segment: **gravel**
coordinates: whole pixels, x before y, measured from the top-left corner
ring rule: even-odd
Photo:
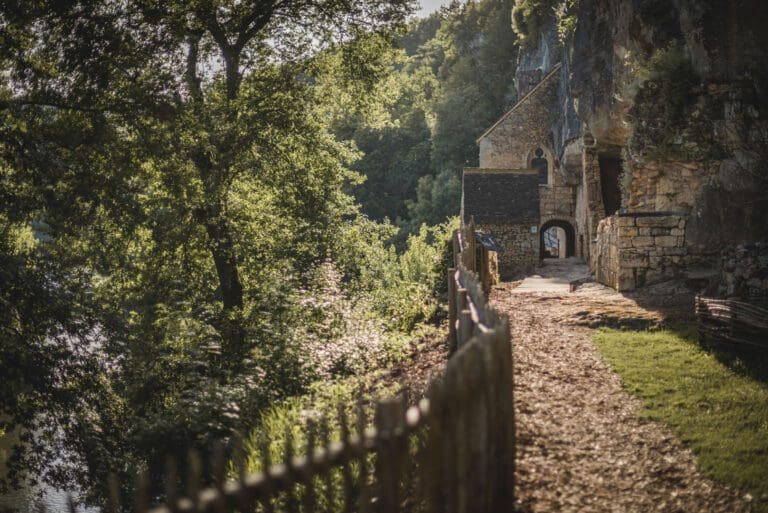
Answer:
[[[496,289],[491,297],[495,307],[510,315],[514,345],[516,418],[518,443],[516,485],[517,509],[521,512],[720,512],[748,511],[749,501],[736,491],[702,476],[696,469],[696,458],[666,426],[639,418],[640,402],[623,389],[621,379],[604,364],[591,341],[594,327],[629,318],[642,321],[640,326],[659,322],[662,316],[657,311],[648,311],[610,289],[592,284],[574,293],[546,293],[512,294],[509,286]]]

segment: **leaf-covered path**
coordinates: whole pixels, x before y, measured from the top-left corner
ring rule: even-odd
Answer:
[[[572,293],[550,292],[511,293],[512,287],[507,283],[493,292],[492,299],[496,307],[510,315],[514,343],[516,420],[518,441],[516,494],[519,512],[710,512],[714,513],[745,511],[745,504],[737,493],[704,477],[695,470],[695,456],[681,444],[667,427],[639,418],[640,402],[623,390],[620,378],[603,363],[592,344],[593,327],[599,324],[618,325],[626,321],[633,324],[656,321],[660,314],[639,307],[635,302],[601,286],[589,284]]]

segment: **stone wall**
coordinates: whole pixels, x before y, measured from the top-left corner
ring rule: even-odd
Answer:
[[[616,214],[600,221],[597,230],[597,239],[592,260],[593,267],[597,281],[621,291],[629,291],[645,285],[656,283],[680,276],[686,264],[685,258],[688,252],[685,242],[686,215],[671,213],[634,213],[632,214]]]
[[[597,242],[593,248],[591,261],[590,262],[596,281],[603,284],[619,290],[626,290],[629,284],[621,282],[619,274],[619,246],[618,241],[619,225],[617,216],[613,216],[605,219],[600,222],[597,228]]]
[[[591,263],[592,272],[596,272],[596,260],[592,257],[596,250],[595,241],[598,236],[598,228],[600,220],[604,217],[604,207],[601,193],[599,159],[596,153],[585,148],[582,153],[582,182],[578,192],[576,208],[576,220],[577,234],[582,234],[583,240],[583,247],[577,255]]]
[[[575,226],[575,213],[576,195],[575,188],[571,186],[559,185],[553,185],[551,186],[539,186],[540,210],[540,226],[551,220],[563,220],[568,222]]]
[[[690,212],[696,204],[697,197],[704,184],[709,181],[714,173],[711,166],[696,162],[656,162],[644,161],[640,167],[633,168],[631,172],[631,182],[628,188],[626,202],[626,207],[632,211],[683,211]]]
[[[768,242],[756,242],[758,243],[743,244],[729,247],[723,250],[721,255],[720,276],[717,293],[721,297],[738,297],[746,299],[756,298],[764,300],[768,299]]]
[[[535,223],[476,224],[476,229],[494,236],[504,250],[498,254],[499,264],[499,274],[503,280],[530,271],[538,265],[540,252],[539,243],[539,233],[531,233],[531,226],[536,227]]]

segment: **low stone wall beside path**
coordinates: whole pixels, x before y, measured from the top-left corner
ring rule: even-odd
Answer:
[[[600,221],[597,232],[596,253],[592,261],[592,269],[597,281],[620,291],[630,291],[642,286],[667,280],[679,276],[682,272],[684,259],[688,252],[685,241],[686,214],[665,212],[651,212],[649,213],[618,213]]]

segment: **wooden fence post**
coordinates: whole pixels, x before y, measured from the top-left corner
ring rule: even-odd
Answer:
[[[469,342],[472,337],[474,329],[473,322],[470,310],[465,309],[460,312],[459,317],[459,347],[461,347],[465,344]]]
[[[446,403],[445,384],[438,381],[432,383],[427,394],[429,402],[429,414],[427,425],[425,448],[421,460],[422,464],[421,497],[424,501],[426,508],[426,513],[444,513],[444,499],[443,488],[445,481],[442,477],[446,471],[444,460],[443,448],[446,444],[445,427],[442,421],[444,417],[443,412]]]
[[[354,482],[350,466],[349,458],[344,458],[341,469],[342,480],[344,492],[344,506],[343,513],[352,513],[354,510]],[[343,405],[339,405],[337,409],[338,413],[338,418],[341,435],[341,442],[345,448],[350,446],[350,429],[345,409]]]
[[[502,509],[511,511],[514,505],[515,465],[515,420],[513,391],[514,383],[511,340],[508,322],[504,317],[497,327],[494,339],[496,343],[494,356],[501,363],[500,372],[500,399],[499,404],[500,408],[502,432],[503,437],[501,450],[504,460],[501,466],[502,470],[501,477],[504,485],[502,489],[504,493],[500,505]]]
[[[316,506],[316,495],[314,475],[314,460],[316,445],[316,423],[310,419],[307,425],[307,446],[306,451],[305,468],[309,471],[306,477],[305,486],[303,497],[303,513],[314,513]]]
[[[455,324],[457,332],[457,349],[461,347],[467,340],[467,339],[462,338],[463,334],[461,325],[462,323],[461,312],[468,308],[468,300],[467,289],[462,286],[456,290],[456,320]]]
[[[265,476],[270,477],[271,475],[272,460],[271,453],[271,441],[268,434],[265,433],[264,435],[259,437],[258,443],[260,448],[263,472]],[[274,513],[274,508],[272,498],[270,495],[270,490],[267,489],[262,502],[263,511],[266,513]],[[247,499],[247,498],[243,501],[241,501],[242,507],[247,511],[252,510],[254,506],[254,502]],[[244,478],[241,478],[241,482],[245,479]]]
[[[460,410],[457,404],[457,399],[460,386],[455,368],[460,364],[461,354],[458,354],[449,365],[453,365],[453,371],[447,370],[444,379],[444,389],[442,415],[440,421],[444,431],[442,439],[443,445],[440,449],[443,467],[442,472],[443,499],[441,513],[456,513],[458,509],[458,488],[459,484],[457,448],[462,441],[458,438],[458,429]]]
[[[477,272],[476,251],[476,239],[475,235],[476,227],[474,217],[472,215],[468,229],[468,235],[470,241],[468,245],[468,249],[470,258],[470,262],[469,269],[473,271],[473,272]]]
[[[359,457],[358,494],[358,511],[361,513],[368,513],[371,509],[371,492],[369,480],[369,472],[367,454],[365,450],[367,419],[361,393],[357,399],[357,430],[360,443],[363,448]]]
[[[454,267],[458,266],[459,262],[459,257],[460,251],[457,238],[459,232],[457,230],[452,233],[451,242],[453,259],[453,263]]]
[[[376,513],[400,513],[401,496],[400,491],[400,479],[403,473],[403,459],[402,428],[401,423],[403,406],[397,398],[378,403],[375,418],[376,435],[379,441],[376,456],[375,470],[378,496]]]
[[[450,268],[447,273],[448,291],[449,313],[448,311],[449,329],[448,341],[449,351],[452,354],[457,348],[457,335],[456,328],[457,312],[456,281],[455,276],[456,272],[456,268]]]

